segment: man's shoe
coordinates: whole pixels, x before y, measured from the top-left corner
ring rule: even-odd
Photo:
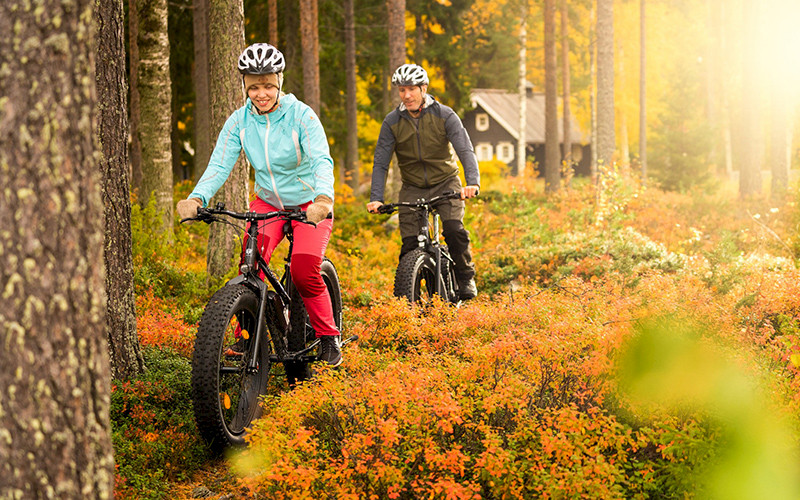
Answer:
[[[331,367],[338,367],[342,362],[343,358],[340,346],[340,335],[325,335],[320,337],[320,346],[319,361],[322,361],[326,363]]]
[[[461,282],[459,282],[459,298],[462,300],[468,300],[472,299],[476,297],[478,293],[475,281],[471,277],[471,279]]]

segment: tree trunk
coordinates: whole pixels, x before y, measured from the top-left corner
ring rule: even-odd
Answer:
[[[568,29],[568,7],[567,0],[561,0],[561,38],[562,57],[563,121],[563,134],[562,159],[567,176],[565,180],[568,187],[572,174],[572,160],[571,111],[570,107],[571,93],[571,81],[569,55],[570,47]]]
[[[640,114],[639,125],[640,129],[639,146],[639,151],[642,185],[646,185],[647,175],[647,146],[646,99],[646,15],[646,0],[641,0],[640,9]]]
[[[241,77],[236,69],[236,63],[240,54],[244,47],[244,21],[242,0],[227,0],[209,2],[209,61],[210,73],[211,125],[213,130],[221,131],[225,122],[232,112],[242,105],[243,98]],[[239,252],[239,231],[227,224],[212,224],[210,230],[207,257],[207,272],[210,277],[221,277],[230,270],[234,258]],[[242,154],[224,185],[211,201],[211,205],[222,201],[229,210],[245,211],[247,204],[248,180],[247,167]]]
[[[591,40],[590,45],[590,109],[591,131],[591,152],[590,167],[592,182],[597,183],[599,179],[598,174],[598,156],[597,151],[598,147],[597,132],[597,50],[596,29],[596,4],[592,2],[590,26],[595,27],[590,36]]]
[[[138,34],[139,28],[139,19],[138,8],[136,0],[129,0],[128,4],[129,50],[129,73],[130,77],[129,96],[129,120],[131,141],[130,154],[130,173],[131,189],[138,197],[139,202],[141,203],[142,184],[141,145],[139,137],[140,110],[140,101],[138,80],[139,64]]]
[[[0,59],[3,76],[0,80],[0,186],[0,279],[5,293],[0,294],[0,459],[0,498],[108,499],[113,496],[114,470],[109,417],[110,375],[106,336],[105,274],[103,260],[103,218],[102,181],[96,158],[94,115],[96,108],[93,21],[93,0],[56,1],[45,0],[25,8],[21,2],[0,2]]]
[[[771,168],[772,174],[770,196],[776,200],[781,200],[788,190],[788,176],[790,163],[792,126],[788,111],[795,108],[788,104],[792,102],[790,89],[785,88],[787,84],[788,79],[776,83],[779,87],[778,91],[772,95],[772,113],[770,150]]]
[[[103,155],[99,168],[102,175],[102,189],[105,220],[104,257],[106,272],[107,312],[107,334],[111,364],[111,371],[113,379],[127,379],[137,375],[143,371],[144,365],[136,329],[135,302],[133,278],[130,192],[127,172],[128,168],[128,153],[127,86],[125,68],[124,25],[122,0],[103,1],[96,0],[97,42],[96,76],[99,113],[97,119],[99,137]]]
[[[209,75],[210,71],[208,60],[209,55],[208,28],[208,0],[193,0],[193,31],[194,53],[193,80],[195,95],[193,115],[194,121],[195,147],[193,178],[196,184],[204,172],[208,164],[213,146],[213,134],[210,125]]]
[[[560,186],[560,164],[557,95],[557,66],[555,32],[555,15],[556,9],[555,0],[544,0],[544,41],[545,63],[545,192],[556,192]]]
[[[152,196],[155,201],[155,205],[162,217],[161,226],[164,237],[172,240],[173,212],[173,178],[171,140],[171,86],[169,68],[169,48],[167,18],[167,0],[133,0],[137,5],[139,19],[137,40],[139,52],[138,83],[140,112],[139,137],[141,143],[142,187],[139,200],[144,206]]]
[[[599,165],[606,168],[612,165],[614,160],[615,143],[614,76],[614,42],[613,19],[613,0],[597,0],[597,120],[597,157]]]
[[[269,33],[268,37],[269,43],[276,47],[279,45],[278,32],[277,0],[268,0]]]
[[[405,0],[386,0],[389,53],[389,76],[391,76],[397,68],[406,62],[406,41],[405,16],[406,4]],[[397,164],[396,157],[393,157],[388,174],[387,190],[385,199],[389,200],[394,199],[399,192],[402,181]],[[391,88],[390,97],[393,108],[400,102],[398,93]]]
[[[745,22],[743,35],[744,45],[744,52],[742,72],[742,91],[741,104],[743,108],[742,119],[743,128],[745,132],[742,141],[742,159],[740,163],[740,181],[739,192],[741,197],[747,197],[760,193],[761,189],[761,160],[758,146],[760,142],[760,124],[758,108],[757,73],[758,61],[756,28],[757,24],[758,3],[754,0],[744,0],[743,5]]]
[[[519,123],[519,132],[517,140],[517,176],[521,178],[526,175],[527,151],[527,138],[526,134],[527,122],[527,77],[526,54],[527,37],[526,34],[528,9],[527,0],[523,0],[521,4],[520,19],[519,44],[520,48],[519,54],[518,83]]]
[[[321,111],[320,92],[318,22],[318,0],[301,0],[300,6],[301,24],[301,37],[303,68],[304,102],[312,108],[319,117]]]
[[[358,144],[357,95],[356,80],[357,72],[354,4],[354,0],[345,0],[345,66],[346,88],[346,121],[347,125],[346,138],[345,180],[356,194],[358,190],[360,179],[360,168]]]
[[[405,0],[387,0],[388,24],[389,66],[390,76],[401,65],[406,62],[406,43],[405,16],[406,4]],[[396,91],[393,95],[393,102],[400,103]]]

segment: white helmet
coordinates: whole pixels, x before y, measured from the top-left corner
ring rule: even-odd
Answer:
[[[266,43],[255,43],[246,48],[239,57],[238,62],[238,70],[243,74],[259,75],[277,73],[281,73],[285,68],[285,60],[283,55],[278,49],[271,45]]]
[[[410,86],[425,85],[429,84],[429,81],[427,73],[421,66],[414,64],[403,64],[395,71],[392,77],[392,84],[398,86]]]

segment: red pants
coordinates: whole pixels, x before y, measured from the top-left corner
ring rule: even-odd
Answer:
[[[340,335],[335,324],[330,297],[320,273],[321,265],[332,230],[333,219],[326,219],[315,226],[294,221],[292,224],[294,237],[290,268],[291,279],[303,299],[311,323],[318,337],[324,335]],[[285,221],[279,218],[259,222],[258,239],[259,250],[268,263],[273,252],[284,237],[283,229]],[[279,210],[257,197],[250,205],[249,211],[261,213]],[[300,208],[304,210],[311,204],[307,203]],[[247,234],[245,232],[244,247],[247,241]]]

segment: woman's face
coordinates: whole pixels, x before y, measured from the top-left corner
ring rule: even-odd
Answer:
[[[272,109],[277,101],[279,90],[277,84],[277,75],[245,75],[246,93],[258,110],[264,113]]]

